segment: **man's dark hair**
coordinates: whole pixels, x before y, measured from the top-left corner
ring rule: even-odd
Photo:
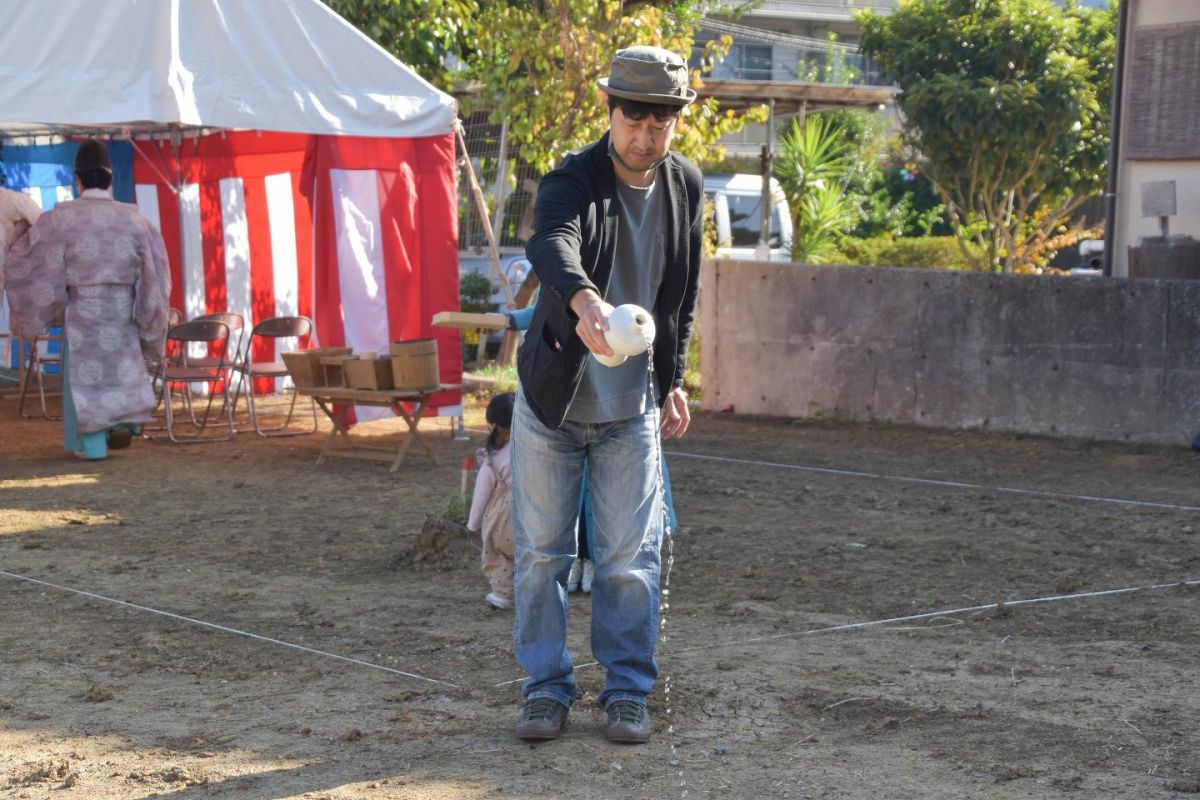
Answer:
[[[78,176],[84,189],[108,189],[112,183],[111,159],[107,146],[101,140],[90,138],[81,143],[76,153],[74,173]]]
[[[665,104],[647,103],[609,94],[608,99],[608,106],[610,115],[619,107],[625,117],[635,120],[641,120],[652,114],[658,122],[665,122],[673,118],[678,118],[683,106]]]
[[[89,169],[76,172],[83,189],[107,189],[112,185],[113,177],[111,173],[107,170],[99,168]]]

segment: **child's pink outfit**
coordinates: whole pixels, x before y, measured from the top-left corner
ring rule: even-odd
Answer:
[[[498,603],[489,597],[489,602],[503,608],[511,607],[513,592],[515,544],[512,519],[512,480],[510,458],[511,446],[507,443],[495,451],[479,450],[480,468],[476,479],[473,499],[468,521],[468,528],[481,534],[483,571],[489,582],[493,596],[504,602]]]

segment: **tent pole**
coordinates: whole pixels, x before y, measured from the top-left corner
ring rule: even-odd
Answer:
[[[456,120],[455,125],[457,139],[462,151],[459,161],[467,176],[471,193],[482,222],[488,242],[491,270],[500,284],[508,307],[512,308],[514,300],[512,290],[501,270],[497,243],[486,206],[486,202],[472,166],[467,149],[463,127],[460,120]]]
[[[494,191],[494,195],[496,204],[495,215],[492,225],[493,231],[500,236],[504,219],[508,159],[507,148],[508,123],[506,118],[502,121],[498,151],[497,174]]]

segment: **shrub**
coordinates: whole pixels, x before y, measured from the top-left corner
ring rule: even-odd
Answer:
[[[954,236],[903,237],[880,236],[864,239],[845,238],[839,245],[843,263],[863,265],[945,269],[968,269],[968,260]]]

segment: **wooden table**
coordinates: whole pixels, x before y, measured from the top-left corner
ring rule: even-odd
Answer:
[[[390,471],[396,472],[414,442],[420,447],[423,455],[437,463],[435,453],[420,436],[418,426],[430,397],[435,393],[460,389],[460,384],[443,384],[436,387],[422,390],[400,389],[360,389],[341,387],[296,387],[298,395],[311,397],[333,423],[333,429],[317,460],[318,465],[327,457],[349,457],[392,462]],[[407,423],[408,430],[397,449],[356,444],[345,425],[345,416],[353,405],[380,406],[390,408]],[[414,404],[411,412],[404,407],[404,403]]]

